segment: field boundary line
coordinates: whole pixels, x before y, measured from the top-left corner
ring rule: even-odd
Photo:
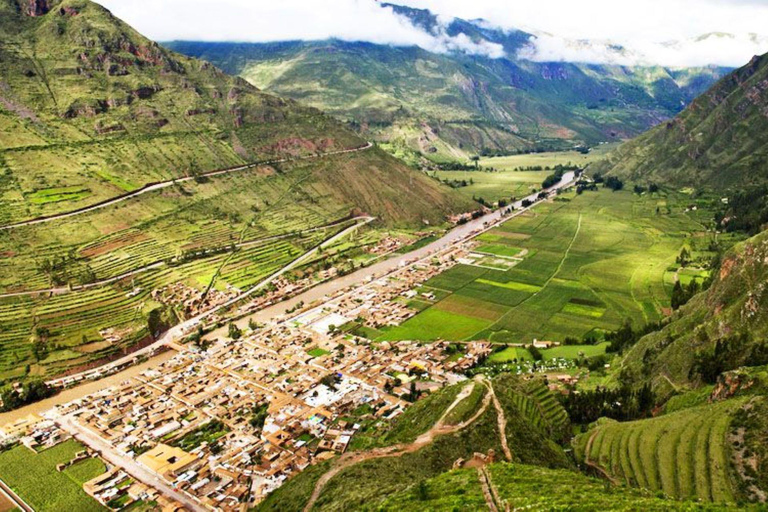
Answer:
[[[25,512],[35,512],[33,508],[26,503],[19,495],[15,493],[12,488],[1,479],[0,480],[0,493],[7,497],[10,501],[21,509]]]
[[[504,318],[526,302],[540,294],[556,277],[560,272],[568,256],[570,251],[576,240],[580,231],[582,220],[582,214],[580,211],[576,230],[570,242],[563,255],[563,257],[555,271],[545,282],[538,291],[534,292],[519,303],[511,308],[492,324],[473,334],[470,338],[473,339],[481,332],[489,330],[500,323]]]

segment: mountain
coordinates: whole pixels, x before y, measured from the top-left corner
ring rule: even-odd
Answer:
[[[768,346],[765,341],[768,333],[768,230],[737,245],[724,256],[718,273],[709,289],[695,296],[672,317],[670,322],[660,330],[644,337],[628,351],[621,364],[621,373],[624,381],[637,384],[650,383],[661,398],[707,383],[714,383],[720,374],[744,365],[753,366],[768,364]]]
[[[703,187],[717,190],[765,183],[768,178],[768,54],[751,59],[748,64],[723,78],[693,102],[675,118],[624,144],[617,149],[603,168],[619,176],[636,181],[653,181],[681,186]]]
[[[150,41],[97,4],[84,0],[0,0],[0,384],[86,369],[153,341],[164,329],[249,290],[305,254],[304,264],[284,278],[313,280],[327,268],[357,267],[371,255],[364,248],[384,236],[379,228],[411,229],[444,224],[447,215],[474,209],[476,204],[382,151],[318,110],[260,91],[242,79],[226,75],[211,64],[174,53]],[[377,217],[363,236],[351,240],[334,237],[355,233],[366,215]],[[327,240],[322,254],[307,254]]]
[[[0,225],[83,207],[154,182],[268,159],[297,157],[361,147],[366,142],[320,111],[260,91],[242,79],[229,76],[207,63],[174,53],[145,38],[98,5],[84,0],[1,0],[0,5],[0,93]],[[381,189],[394,204],[384,205],[361,190],[339,191],[340,201],[383,218],[386,222],[421,223],[422,219],[441,220],[445,214],[467,206],[459,197],[423,176],[411,173],[395,160],[373,150],[350,157],[369,172],[371,190]],[[317,172],[318,181],[334,177]],[[350,179],[351,189],[362,181]],[[409,187],[399,187],[407,178]]]
[[[209,60],[229,73],[236,74],[263,89],[313,105],[339,117],[365,135],[438,160],[464,158],[473,153],[506,152],[539,148],[563,148],[631,137],[674,115],[725,72],[720,68],[674,69],[657,66],[635,67],[535,61],[518,57],[530,49],[532,34],[517,30],[508,31],[492,28],[485,21],[454,19],[446,24],[430,11],[389,5],[396,13],[445,44],[445,49],[430,51],[417,47],[402,47],[340,40],[255,43],[168,42],[165,46],[185,54]]]

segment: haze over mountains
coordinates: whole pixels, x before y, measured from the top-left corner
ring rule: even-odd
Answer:
[[[553,55],[535,41],[551,41],[554,36],[495,28],[482,20],[469,21],[455,18],[447,22],[430,11],[385,4],[436,41],[435,45],[403,46],[337,40],[255,43],[171,42],[166,45],[179,52],[209,60],[229,73],[237,74],[260,88],[321,108],[354,126],[360,133],[436,159],[464,158],[474,153],[492,153],[588,145],[629,138],[676,114],[728,70],[721,67],[674,68],[648,64],[640,53],[607,42],[571,41],[564,43],[577,54],[608,55],[607,65],[547,60]],[[693,44],[705,44],[723,36],[710,35]]]

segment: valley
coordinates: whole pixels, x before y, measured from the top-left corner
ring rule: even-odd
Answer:
[[[231,10],[204,1],[165,18],[169,3],[113,6],[165,44],[149,39],[106,8],[111,0],[0,0],[0,511],[259,511],[762,510],[768,501],[768,198],[764,152],[768,106],[767,57],[729,58],[724,53],[768,44],[761,34],[705,32],[634,48],[598,38],[578,40],[494,19],[447,16],[439,0],[403,5],[355,1],[316,18],[318,5],[244,3]],[[242,21],[265,32],[243,38]]]

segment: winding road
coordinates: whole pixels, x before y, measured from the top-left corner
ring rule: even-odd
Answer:
[[[120,203],[147,193],[159,190],[178,184],[201,178],[208,178],[251,169],[259,166],[322,158],[330,156],[352,153],[370,149],[374,145],[368,141],[365,145],[354,148],[298,157],[267,160],[254,162],[240,166],[216,170],[200,174],[196,176],[187,176],[161,182],[149,183],[134,191],[78,209],[53,215],[40,217],[3,226],[0,226],[0,231],[49,222],[75,216],[90,212]]]

